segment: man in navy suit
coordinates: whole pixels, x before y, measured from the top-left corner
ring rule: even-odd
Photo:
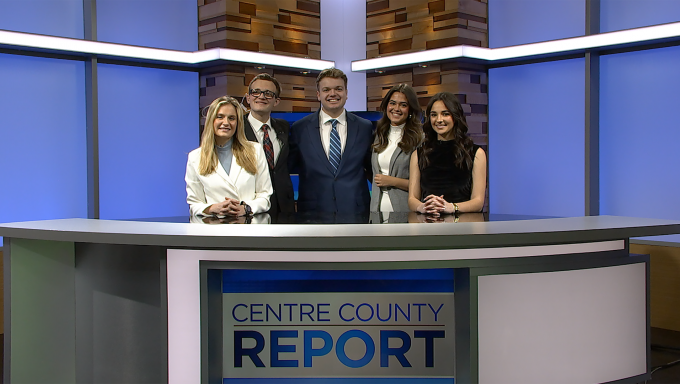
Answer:
[[[280,101],[281,88],[277,79],[265,72],[257,75],[251,80],[246,98],[250,107],[250,111],[244,118],[245,133],[248,140],[262,144],[269,167],[271,181],[273,186],[274,192],[270,199],[271,206],[269,213],[273,216],[282,213],[294,213],[294,192],[288,168],[289,142],[289,123],[283,119],[271,118],[271,113],[274,107],[278,105]]]
[[[298,212],[321,212],[348,215],[360,215],[368,213],[370,199],[367,181],[370,177],[370,151],[373,127],[371,122],[346,111],[344,107],[347,99],[347,76],[339,69],[331,68],[322,71],[316,79],[317,97],[321,104],[320,110],[297,121],[291,126],[291,169],[299,172]]]

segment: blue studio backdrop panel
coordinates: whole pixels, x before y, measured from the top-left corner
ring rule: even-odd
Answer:
[[[584,59],[567,60],[489,69],[489,170],[490,212],[496,214],[521,214],[545,216],[581,216],[584,211],[584,74],[585,68]]]

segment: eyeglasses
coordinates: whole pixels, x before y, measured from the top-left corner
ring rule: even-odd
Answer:
[[[264,95],[265,99],[272,99],[276,97],[277,97],[276,93],[268,90],[263,90],[265,91],[255,88],[257,89],[250,89],[248,93],[256,98],[262,96],[260,95]]]

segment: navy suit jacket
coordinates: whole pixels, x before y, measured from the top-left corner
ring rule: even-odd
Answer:
[[[370,149],[373,139],[373,126],[371,122],[347,111],[347,138],[338,170],[334,172],[322,145],[319,123],[319,110],[295,122],[291,128],[291,171],[297,170],[299,174],[298,212],[332,212],[350,215],[368,213],[370,199],[367,181],[371,174],[370,161]]]

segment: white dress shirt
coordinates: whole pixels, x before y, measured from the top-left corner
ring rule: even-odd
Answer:
[[[378,154],[378,162],[380,169],[380,173],[384,175],[389,175],[389,167],[392,156],[403,136],[403,132],[405,125],[405,123],[398,126],[390,126],[390,131],[388,137],[388,145],[382,152]],[[383,212],[390,212],[394,210],[390,200],[387,188],[381,188],[382,191],[380,203],[380,210]]]
[[[330,145],[330,135],[332,128],[331,120],[333,119],[321,109],[319,115],[319,123],[322,145],[327,157],[329,157]],[[346,111],[343,111],[341,115],[335,120],[338,120],[337,128],[341,143],[341,154],[344,153],[347,137],[347,126]]]
[[[264,133],[262,127],[265,123],[263,123],[258,120],[250,113],[247,116],[249,122],[256,136],[259,143],[264,146],[263,140],[264,138]],[[273,146],[274,156],[274,162],[276,165],[280,151],[281,146],[279,141],[278,141],[276,132],[273,128],[271,124],[271,118],[266,121],[269,128],[268,133]]]

